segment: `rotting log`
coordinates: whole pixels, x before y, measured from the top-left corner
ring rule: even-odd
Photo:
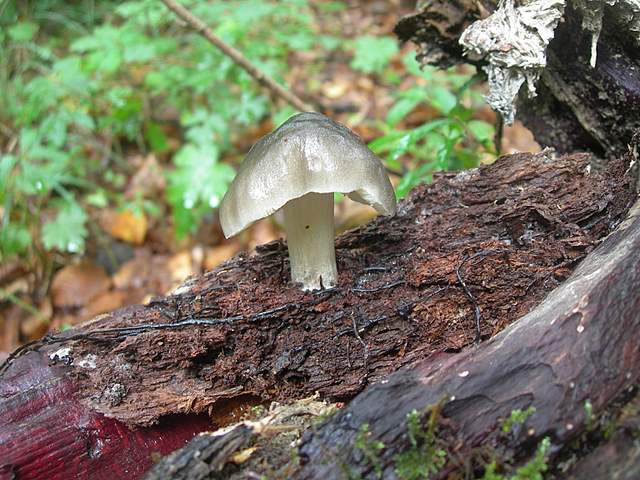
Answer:
[[[564,15],[547,50],[547,66],[537,86],[538,95],[531,99],[520,98],[517,117],[533,132],[538,143],[556,148],[559,152],[591,151],[603,156],[618,156],[624,154],[632,135],[640,126],[640,36],[637,25],[640,13],[631,9],[633,2],[622,0],[605,6],[601,33],[597,48],[597,62],[594,69],[590,65],[592,34],[583,28],[583,16],[574,7],[574,1],[568,1]],[[418,12],[402,19],[394,30],[401,40],[415,42],[418,47],[417,57],[422,63],[444,66],[465,62],[481,67],[484,63],[465,58],[458,40],[463,31],[472,23],[491,14],[499,3],[495,0],[432,0],[418,2]]]
[[[471,348],[459,354],[442,356],[437,361],[427,360],[391,376],[388,380],[372,387],[352,401],[348,407],[303,441],[299,454],[303,466],[294,479],[341,478],[345,466],[363,478],[377,478],[372,464],[354,444],[362,425],[368,424],[371,442],[380,441],[387,445],[377,458],[386,478],[394,478],[397,455],[410,448],[406,422],[407,414],[413,410],[423,412],[436,406],[440,409],[442,422],[447,428],[447,442],[456,458],[472,459],[482,450],[490,449],[516,459],[547,436],[551,441],[554,453],[584,432],[588,423],[586,402],[590,402],[594,416],[605,410],[615,399],[640,381],[640,259],[640,203],[636,205],[628,220],[583,261],[570,278],[534,310],[478,348]],[[536,408],[517,437],[503,445],[500,435],[500,422],[517,409],[525,410],[531,407]],[[445,478],[456,466],[447,464],[438,478]]]
[[[401,204],[397,217],[376,220],[336,239],[340,287],[319,293],[304,293],[290,283],[284,243],[278,242],[261,247],[255,256],[241,255],[204,276],[190,280],[175,294],[102,316],[73,330],[46,337],[14,354],[2,371],[0,402],[0,454],[5,472],[34,472],[29,478],[63,478],[70,474],[81,475],[109,465],[113,472],[123,472],[132,457],[141,466],[126,478],[132,478],[150,463],[149,454],[154,448],[164,453],[170,448],[152,425],[169,415],[207,413],[213,418],[212,428],[232,420],[234,408],[274,400],[291,400],[319,392],[324,398],[349,400],[371,383],[379,383],[395,370],[428,358],[444,360],[475,341],[477,324],[482,338],[486,340],[535,307],[570,274],[574,266],[622,221],[635,195],[635,174],[629,168],[629,158],[602,164],[586,153],[559,157],[549,151],[537,155],[521,154],[500,158],[495,164],[456,174],[440,174],[431,185],[419,187]],[[110,424],[117,435],[97,423],[67,421],[64,414],[77,406],[83,413]],[[139,451],[123,447],[131,435],[142,435],[156,443]],[[197,419],[192,425],[183,425],[185,437],[207,428]],[[34,469],[34,456],[50,459],[47,471]],[[106,458],[107,449],[89,448],[93,441],[121,452]],[[37,432],[43,449],[34,453],[28,446]],[[302,450],[313,466],[312,441]],[[46,423],[22,422],[27,414]],[[56,396],[50,393],[60,385],[64,392]]]

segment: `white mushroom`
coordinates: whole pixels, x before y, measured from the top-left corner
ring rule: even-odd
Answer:
[[[250,150],[220,205],[220,222],[227,239],[240,232],[256,221],[282,209],[283,213],[293,282],[302,284],[304,291],[336,286],[337,274],[334,245],[333,192],[345,193],[353,200],[370,205],[383,215],[394,215],[396,208],[394,191],[380,159],[349,129],[321,114],[308,112],[295,115],[274,131],[261,138]]]

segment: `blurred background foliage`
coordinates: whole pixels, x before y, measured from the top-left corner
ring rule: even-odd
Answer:
[[[146,268],[131,267],[130,278],[150,270],[171,280],[141,287],[141,292],[160,294],[184,277],[212,267],[239,250],[279,236],[277,226],[259,227],[229,244],[223,243],[215,211],[234,175],[235,169],[252,143],[296,112],[272,96],[239,67],[179,20],[157,0],[106,1],[6,0],[0,2],[0,302],[42,328],[60,327],[100,311],[145,298],[130,295],[131,285],[118,277],[129,262],[147,258]],[[399,17],[412,9],[407,1],[361,2],[298,0],[245,0],[223,1],[186,0],[182,1],[221,38],[244,53],[256,66],[312,103],[323,105],[329,115],[356,130],[385,161],[401,198],[417,184],[430,181],[435,171],[465,169],[495,159],[493,117],[482,102],[482,85],[471,66],[442,71],[418,66],[411,46],[400,47],[391,31]],[[79,315],[96,297],[88,294],[84,305],[58,303],[55,293],[75,284],[55,285],[62,266],[83,267],[100,268],[99,278],[107,293],[126,288],[130,292]],[[366,213],[353,222],[344,220],[351,208],[338,205],[338,219],[348,227],[368,218]],[[161,257],[178,264],[164,270],[150,266]],[[187,250],[188,260],[174,259]],[[19,341],[31,335],[21,330]],[[61,311],[66,317],[54,320]]]

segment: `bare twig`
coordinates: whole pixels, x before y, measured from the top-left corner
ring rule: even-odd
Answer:
[[[474,343],[480,343],[481,339],[481,322],[482,318],[481,311],[479,305],[477,301],[464,281],[460,272],[464,264],[470,259],[478,255],[475,255],[471,257],[465,256],[462,260],[460,264],[455,270],[458,281],[462,287],[466,295],[469,299],[474,307],[475,321],[476,322],[475,327],[476,332]]]
[[[400,280],[379,287],[371,288],[370,289],[357,287],[351,289],[352,292],[357,293],[371,293],[386,289],[393,288],[400,285],[405,284],[405,280]]]
[[[476,324],[475,326],[476,334],[474,343],[478,344],[481,340],[481,325],[482,317],[481,310],[478,303],[465,282],[462,277],[461,271],[465,263],[468,261],[478,257],[485,257],[491,254],[504,252],[503,250],[495,249],[485,250],[476,253],[470,256],[464,256],[460,264],[456,267],[455,271],[457,279],[474,308],[475,320]]]
[[[356,338],[361,344],[364,350],[364,363],[363,367],[364,373],[363,381],[365,380],[368,369],[368,365],[369,349],[367,345],[363,340],[359,334],[357,324],[356,316],[355,313],[352,317],[353,331]]]
[[[211,43],[241,67],[259,83],[300,111],[310,111],[314,109],[297,96],[280,85],[273,79],[260,70],[254,65],[239,51],[226,43],[214,34],[212,30],[208,28],[206,24],[196,17],[188,10],[174,0],[161,0],[165,5]]]

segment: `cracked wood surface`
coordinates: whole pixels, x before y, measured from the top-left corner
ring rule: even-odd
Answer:
[[[380,478],[375,468],[383,470],[383,478],[396,478],[396,456],[411,447],[406,424],[407,415],[412,411],[424,412],[436,406],[441,410],[442,445],[446,445],[448,462],[433,478],[446,478],[454,472],[461,474],[465,471],[456,460],[466,464],[466,472],[481,472],[491,458],[523,459],[546,436],[552,441],[551,458],[590,428],[590,423],[617,399],[634,390],[640,379],[640,255],[640,201],[625,222],[582,262],[570,278],[530,313],[479,347],[422,361],[412,368],[396,372],[388,380],[368,389],[317,430],[307,432],[299,451],[301,468],[291,479],[346,478],[345,469],[359,478]],[[621,431],[593,452],[602,454],[607,463],[600,467],[596,455],[587,455],[585,465],[578,463],[573,474],[582,479],[588,471],[596,478],[607,478],[614,471],[622,477],[639,469],[637,449],[626,448],[627,456],[615,454],[615,445],[634,433]],[[500,425],[515,409],[526,410],[532,407],[536,410],[510,439],[501,434]],[[380,452],[375,466],[356,445],[362,425],[368,425],[368,442],[382,442],[386,447]],[[591,403],[591,412],[587,413],[586,403]]]

